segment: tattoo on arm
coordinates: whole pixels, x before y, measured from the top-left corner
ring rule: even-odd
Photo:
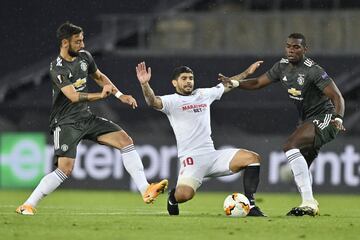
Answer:
[[[88,93],[86,93],[80,92],[79,95],[79,102],[84,102],[88,100]]]
[[[148,105],[152,107],[158,107],[157,104],[157,97],[156,97],[154,92],[152,88],[151,88],[149,84],[145,84],[141,86],[143,87],[142,88],[143,94]]]
[[[150,87],[149,85],[146,85],[142,88],[144,96],[147,103],[150,105],[153,103],[155,99],[155,95],[153,91]]]

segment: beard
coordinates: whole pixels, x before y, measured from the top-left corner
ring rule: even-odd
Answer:
[[[181,93],[184,95],[191,95],[191,94],[193,91],[193,87],[190,87],[190,89],[188,88],[185,89],[185,86],[182,90],[181,88]]]
[[[79,52],[74,51],[71,47],[69,47],[68,52],[68,53],[71,57],[75,57],[79,56]]]

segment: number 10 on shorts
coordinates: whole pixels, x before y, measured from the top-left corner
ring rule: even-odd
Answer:
[[[182,161],[184,167],[191,165],[195,164],[194,163],[193,158],[189,157],[188,157]]]

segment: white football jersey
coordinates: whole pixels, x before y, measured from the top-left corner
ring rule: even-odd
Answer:
[[[177,143],[178,155],[179,158],[186,156],[197,155],[209,152],[215,150],[211,136],[210,111],[210,105],[215,100],[219,100],[224,92],[224,88],[223,84],[218,84],[217,86],[210,88],[202,88],[194,90],[191,95],[187,96],[180,95],[176,93],[175,94],[160,96],[164,108],[160,110],[166,114],[174,131]]]

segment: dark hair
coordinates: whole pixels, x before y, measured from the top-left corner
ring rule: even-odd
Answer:
[[[176,67],[173,71],[172,75],[172,79],[176,79],[183,73],[192,73],[193,75],[193,70],[190,68],[186,66],[178,66],[180,67]]]
[[[61,47],[61,41],[64,39],[70,39],[72,36],[80,33],[84,30],[80,27],[73,24],[69,22],[66,22],[59,26],[59,27],[56,32],[56,35]]]
[[[305,47],[307,46],[306,41],[306,39],[304,35],[300,33],[292,33],[287,37],[290,38],[296,39],[300,39],[302,40],[302,44],[304,48]]]

